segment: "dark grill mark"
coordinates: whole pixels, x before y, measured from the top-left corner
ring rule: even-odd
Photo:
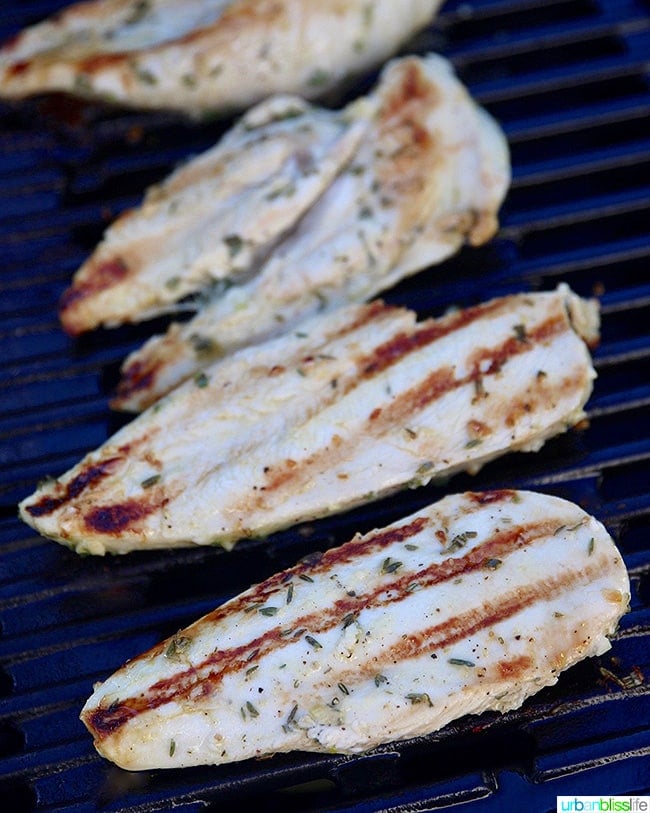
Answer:
[[[438,91],[429,81],[419,66],[414,62],[407,62],[401,73],[401,80],[392,93],[387,96],[380,113],[382,120],[389,119],[403,112],[404,107],[412,103],[422,102],[428,107],[433,107],[437,102]]]
[[[13,64],[8,68],[7,73],[8,77],[19,77],[30,69],[32,62],[29,60],[21,60]],[[17,37],[9,44],[13,47],[17,43],[19,38]]]
[[[84,468],[74,479],[69,482],[60,496],[55,497],[47,496],[35,503],[26,507],[26,511],[32,516],[37,517],[43,516],[54,512],[64,504],[77,497],[87,488],[94,485],[114,471],[118,464],[122,462],[123,457],[113,457],[99,463]]]
[[[88,722],[92,725],[97,736],[101,739],[108,737],[116,731],[130,719],[137,715],[138,711],[130,708],[128,704],[116,702],[107,708],[102,710],[102,714],[91,713],[88,717]]]
[[[473,502],[481,506],[495,503],[504,502],[507,500],[512,500],[516,497],[517,491],[510,489],[505,489],[495,490],[497,489],[485,492],[472,492],[468,494],[468,498]]]
[[[116,391],[116,401],[128,398],[140,391],[150,389],[155,381],[160,368],[160,364],[152,364],[148,361],[143,362],[136,359],[124,369]]]
[[[114,53],[100,53],[86,58],[80,61],[78,68],[79,73],[89,76],[116,65],[124,64],[129,58],[128,53],[120,52]]]
[[[474,379],[480,377],[479,371],[487,364],[487,369],[484,375],[491,375],[497,373],[503,366],[509,358],[532,349],[535,344],[541,344],[568,329],[568,324],[564,315],[556,314],[538,325],[527,334],[527,341],[523,341],[514,335],[504,342],[498,350],[494,348],[482,348],[478,350],[471,356],[472,366],[476,372]]]
[[[59,303],[60,314],[67,332],[75,333],[74,317],[68,312],[80,302],[120,282],[128,276],[130,272],[129,266],[119,256],[111,260],[105,261],[95,266],[87,278],[75,283],[64,292]]]
[[[528,656],[523,655],[508,661],[503,661],[499,662],[498,667],[499,676],[504,680],[515,680],[523,676],[532,664],[532,659]]]
[[[449,318],[442,320],[429,320],[410,334],[400,333],[374,350],[372,354],[362,358],[357,366],[364,376],[370,376],[381,372],[399,361],[410,353],[418,350],[464,327],[481,318],[504,308],[504,302],[498,300],[485,305],[468,308]]]
[[[83,520],[86,527],[89,531],[108,534],[118,534],[129,528],[133,528],[137,522],[159,509],[163,503],[154,501],[132,499],[121,503],[105,506],[98,506],[85,513]]]

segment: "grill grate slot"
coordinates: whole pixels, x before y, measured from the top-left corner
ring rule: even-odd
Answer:
[[[163,329],[167,320],[94,333],[75,342],[61,332],[56,313],[59,297],[108,224],[180,162],[214,144],[228,123],[185,121],[174,115],[111,110],[59,98],[0,105],[0,508],[0,798],[11,813],[68,813],[223,810],[247,802],[269,813],[400,812],[450,807],[482,813],[519,809],[552,810],[557,794],[649,793],[650,737],[644,724],[650,709],[650,432],[650,296],[649,84],[650,9],[644,0],[448,0],[436,24],[414,39],[411,51],[438,50],[450,57],[477,99],[499,119],[509,139],[514,180],[503,210],[501,232],[487,247],[464,250],[436,269],[402,282],[384,298],[416,307],[423,317],[516,290],[547,290],[566,280],[579,294],[601,298],[602,340],[594,355],[598,374],[585,428],[554,439],[535,455],[521,454],[489,465],[477,475],[453,478],[454,490],[515,485],[542,489],[577,502],[609,525],[630,571],[634,595],[609,653],[576,666],[513,713],[460,720],[437,733],[358,756],[294,754],[216,768],[126,774],[98,757],[77,715],[92,686],[124,662],[243,589],[308,554],[399,518],[442,496],[446,489],[433,485],[336,517],[239,545],[229,554],[210,548],[91,561],[36,536],[16,518],[16,505],[43,476],[60,474],[126,422],[107,408],[120,362],[151,333]],[[0,38],[66,5],[66,0],[34,0],[0,9]]]

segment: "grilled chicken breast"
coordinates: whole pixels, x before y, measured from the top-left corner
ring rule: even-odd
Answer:
[[[513,709],[541,688],[555,683],[560,673],[582,659],[604,653],[630,598],[629,578],[619,552],[603,526],[577,506],[559,498],[523,491],[454,494],[396,523],[354,539],[257,584],[146,653],[136,657],[98,686],[80,713],[101,755],[130,770],[224,763],[293,750],[356,753],[387,742],[427,734],[464,715]]]
[[[414,312],[378,302],[349,306],[304,322],[299,331],[241,351],[210,366],[129,423],[60,478],[46,482],[20,504],[21,517],[41,533],[86,554],[125,553],[129,550],[216,544],[230,547],[240,538],[267,535],[272,531],[344,510],[402,489],[463,470],[476,471],[486,462],[509,451],[539,449],[546,439],[581,421],[595,374],[584,338],[594,340],[598,330],[597,302],[582,300],[563,285],[553,292],[504,297],[439,318],[416,322]]]
[[[261,103],[243,116],[216,146],[186,163],[162,183],[149,189],[142,206],[122,214],[109,228],[100,244],[78,271],[60,303],[59,313],[62,325],[71,336],[101,325],[113,326],[126,321],[147,319],[165,312],[182,298],[221,280],[236,281],[287,231],[328,185],[350,159],[367,125],[359,106],[356,121],[346,114],[312,106],[297,97],[278,96]]]
[[[122,410],[140,411],[203,366],[208,360],[291,329],[307,316],[349,301],[366,301],[408,275],[447,258],[467,242],[477,245],[491,238],[497,227],[497,213],[508,188],[510,176],[507,144],[499,128],[485,112],[475,105],[446,60],[431,54],[425,58],[406,57],[386,66],[375,92],[353,104],[347,114],[364,132],[353,157],[302,217],[294,229],[278,242],[252,273],[211,297],[187,323],[174,323],[164,335],[154,337],[126,360],[113,406]],[[113,245],[113,259],[104,255],[103,262],[114,265],[125,250]],[[123,303],[127,311],[137,299],[136,295]],[[64,310],[64,324],[70,325]]]
[[[7,98],[19,98],[50,91],[61,91],[135,108],[179,110],[189,114],[245,108],[272,94],[286,91],[311,99],[380,64],[433,19],[442,0],[308,0],[156,0],[93,0],[73,5],[53,17],[23,31],[0,49],[0,94]]]

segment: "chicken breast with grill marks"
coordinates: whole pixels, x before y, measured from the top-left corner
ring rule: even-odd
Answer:
[[[385,743],[429,733],[464,715],[518,708],[527,697],[556,682],[561,672],[582,659],[605,653],[630,600],[630,582],[620,554],[604,526],[573,503],[534,492],[505,490],[453,495],[384,528],[367,533],[257,584],[154,648],[133,659],[97,687],[80,714],[100,754],[129,770],[225,763],[294,750],[357,753]]]
[[[586,341],[593,342],[598,334],[598,303],[580,299],[563,285],[554,292],[506,296],[439,318],[417,322],[414,312],[377,302],[346,307],[305,321],[299,331],[241,351],[206,368],[128,424],[59,479],[47,481],[19,505],[22,518],[41,533],[81,552],[99,554],[216,543],[228,548],[244,537],[265,535],[300,522],[330,515],[397,491],[465,470],[472,472],[505,452],[538,450],[546,440],[582,420],[595,375]]]
[[[295,93],[313,99],[380,64],[435,18],[441,0],[261,0],[93,0],[72,5],[58,14],[19,33],[0,50],[0,96],[14,99],[57,90],[134,108],[178,110],[188,114],[243,109],[275,93]]]
[[[163,182],[149,189],[141,206],[123,213],[108,229],[99,245],[75,274],[72,283],[61,298],[59,314],[63,328],[72,336],[97,327],[143,320],[175,309],[177,301],[221,281],[233,282],[249,275],[251,267],[262,259],[322,193],[352,157],[369,122],[359,105],[355,116],[311,106],[298,97],[282,96],[262,102],[242,117],[215,147],[188,161]]]
[[[165,335],[154,337],[126,359],[112,407],[138,412],[205,365],[207,361],[296,327],[304,317],[353,301],[367,301],[405,277],[451,256],[467,241],[475,246],[490,240],[498,226],[497,213],[509,186],[510,172],[507,144],[497,124],[474,103],[446,60],[432,54],[424,58],[408,57],[394,61],[386,67],[374,92],[350,106],[347,116],[364,130],[352,157],[288,234],[249,275],[214,293],[188,322],[172,324]]]

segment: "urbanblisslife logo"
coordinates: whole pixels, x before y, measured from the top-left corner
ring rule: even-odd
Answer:
[[[650,813],[650,796],[558,796],[557,801],[557,813],[588,813],[595,811],[606,813],[618,813],[622,812],[639,813],[645,812]]]

